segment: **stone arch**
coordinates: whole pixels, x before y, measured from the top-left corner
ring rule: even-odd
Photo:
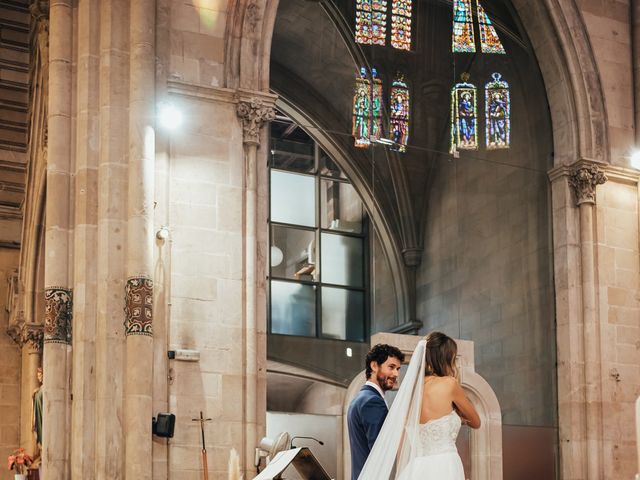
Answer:
[[[471,472],[467,472],[471,478],[479,480],[501,480],[503,475],[502,466],[502,423],[500,405],[494,392],[486,380],[475,372],[473,341],[456,340],[458,347],[458,356],[456,361],[460,374],[460,382],[467,395],[476,408],[482,422],[482,427],[477,430],[471,430]],[[410,361],[411,355],[421,337],[417,336],[382,333],[373,336],[370,344],[385,343],[397,346],[406,356],[406,363]],[[363,369],[352,381],[347,390],[343,407],[343,419],[346,419],[349,404],[357,394],[365,382],[365,373]],[[346,421],[343,421],[343,431],[344,459],[342,471],[345,479],[351,478],[349,438]]]
[[[532,43],[544,81],[551,112],[554,144],[554,166],[570,164],[580,159],[586,159],[609,162],[609,143],[606,125],[606,114],[603,90],[595,60],[585,25],[575,1],[545,0],[541,2],[532,2],[524,0],[511,0],[520,18],[528,20],[522,24]]]
[[[535,52],[541,52],[537,58],[543,77],[551,111],[555,150],[554,166],[570,164],[579,159],[587,159],[609,162],[609,143],[606,125],[606,112],[603,92],[598,71],[584,22],[575,1],[545,0],[541,2],[531,2],[527,0],[513,0],[513,5],[520,18],[527,20],[523,27],[531,40]],[[229,8],[225,39],[225,86],[232,88],[243,88],[264,91],[269,89],[269,62],[272,37],[279,0],[229,0]]]

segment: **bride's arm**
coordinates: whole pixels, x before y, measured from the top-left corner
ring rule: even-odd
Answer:
[[[466,396],[460,384],[457,381],[453,382],[453,388],[452,397],[455,408],[467,425],[475,429],[479,428],[481,425],[481,420],[475,408]]]

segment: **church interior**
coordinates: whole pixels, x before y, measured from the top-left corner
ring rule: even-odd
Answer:
[[[365,380],[365,355],[377,342],[395,345],[409,358],[420,337],[437,330],[457,340],[460,383],[483,419],[479,431],[463,427],[456,442],[467,478],[475,480],[620,480],[640,473],[640,319],[640,0],[0,0],[0,449],[14,469],[0,469],[0,479],[230,479],[254,479],[279,452],[307,446],[326,475],[314,477],[290,465],[282,478],[352,478],[346,410]]]

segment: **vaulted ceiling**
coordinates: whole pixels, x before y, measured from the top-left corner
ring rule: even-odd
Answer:
[[[0,0],[0,246],[15,247],[20,241],[22,210],[24,199],[27,157],[27,137],[29,86],[30,18],[28,0]]]

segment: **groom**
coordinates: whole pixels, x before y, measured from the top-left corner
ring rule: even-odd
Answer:
[[[351,480],[357,480],[360,473],[381,429],[388,412],[388,408],[384,398],[384,392],[393,388],[396,383],[404,357],[403,353],[397,348],[386,344],[378,344],[372,348],[366,357],[365,363],[367,380],[365,384],[349,406],[347,418],[352,461]]]

